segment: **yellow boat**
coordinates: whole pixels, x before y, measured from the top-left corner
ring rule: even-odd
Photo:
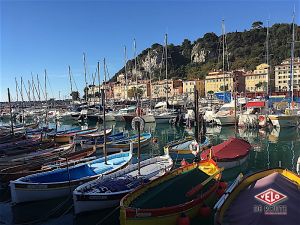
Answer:
[[[258,172],[246,177],[240,174],[216,204],[214,208],[216,212],[215,217],[215,224],[222,225],[228,225],[230,224],[241,225],[278,224],[299,224],[298,216],[299,212],[300,192],[300,177],[288,170],[279,168]]]
[[[220,186],[221,170],[213,160],[207,160],[202,162],[190,164],[179,168],[137,189],[133,192],[127,195],[121,200],[120,207],[120,221],[121,225],[168,225],[175,224],[179,217],[181,217],[182,213],[191,218],[195,217],[204,203],[209,205],[216,201],[216,192]]]

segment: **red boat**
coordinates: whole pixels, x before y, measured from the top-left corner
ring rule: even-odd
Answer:
[[[224,169],[232,168],[240,165],[244,163],[247,159],[249,154],[252,147],[249,142],[243,139],[237,138],[229,138],[228,140],[218,145],[212,147],[212,148],[205,150],[200,154],[202,161],[206,159],[211,158],[215,161],[216,161],[219,167],[224,167]]]

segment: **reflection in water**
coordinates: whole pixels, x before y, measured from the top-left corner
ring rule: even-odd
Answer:
[[[207,135],[213,145],[218,144],[227,139],[235,136],[243,138],[249,141],[253,147],[247,162],[239,167],[230,169],[223,172],[223,180],[232,181],[239,173],[248,174],[260,170],[275,167],[281,162],[282,167],[295,171],[297,158],[300,156],[300,147],[299,132],[296,128],[274,129],[262,129],[258,130],[252,129],[239,129],[237,135],[233,126],[225,127],[214,126],[216,127],[207,127]],[[96,224],[108,215],[110,216],[101,224],[118,225],[119,210],[108,210],[75,217],[73,214],[72,202],[66,202],[60,210],[49,218],[45,217],[62,203],[62,199],[58,199],[44,202],[39,202],[26,204],[19,206],[10,207],[10,204],[3,201],[0,204],[0,223],[11,224],[12,220],[17,223],[21,223],[34,220],[45,219],[41,224],[57,224],[61,225],[74,224],[82,225],[85,224]],[[162,124],[149,123],[145,125],[144,132],[150,132],[153,137],[157,138],[157,142],[151,142],[148,147],[142,149],[141,155],[143,159],[163,154],[163,147],[167,143],[176,139],[182,138],[188,135],[193,135],[193,130],[187,130],[181,127]],[[131,134],[137,133],[131,129],[131,124],[127,124],[118,122],[109,122],[106,127],[113,129],[113,133],[122,132],[127,132]],[[58,124],[58,130],[65,130],[79,125],[78,123]],[[136,150],[134,153],[133,162],[136,162],[137,154]],[[103,124],[99,124],[99,129],[103,128]],[[55,128],[55,124],[51,124],[51,128]],[[90,127],[97,124],[89,124]],[[108,214],[112,212],[112,216]]]

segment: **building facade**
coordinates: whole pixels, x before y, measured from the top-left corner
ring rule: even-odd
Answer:
[[[245,74],[245,84],[246,92],[266,92],[267,90],[268,85],[270,85],[270,81],[269,76],[270,76],[269,71],[269,65],[267,64],[259,64],[254,71],[250,71]]]
[[[183,94],[190,100],[192,100],[194,97],[194,89],[198,90],[199,95],[200,97],[204,97],[205,95],[205,80],[201,80],[199,79],[197,80],[193,80],[183,81]]]
[[[167,95],[166,88],[168,91],[168,97],[171,98],[180,95],[182,95],[183,91],[182,84],[183,84],[182,80],[162,80],[160,81],[152,82],[151,97],[157,99],[166,98],[166,93]]]
[[[290,90],[289,83],[290,85],[291,75],[291,59],[286,59],[279,65],[275,66],[275,91],[280,92],[285,92]],[[293,89],[299,91],[300,89],[300,59],[299,57],[294,59],[293,68]]]
[[[206,95],[213,93],[224,91],[224,84],[225,86],[225,91],[233,91],[234,89],[234,79],[236,79],[236,86],[237,84],[236,90],[239,92],[244,92],[245,90],[245,72],[242,70],[235,70],[237,71],[233,71],[227,72],[217,71],[209,72],[205,79],[205,91]]]

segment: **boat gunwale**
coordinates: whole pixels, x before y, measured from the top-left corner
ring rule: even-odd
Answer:
[[[219,185],[219,181],[222,177],[220,176],[214,180],[218,181],[203,194],[198,197],[191,200],[174,206],[157,208],[153,209],[149,208],[150,209],[144,209],[129,207],[128,206],[131,202],[143,193],[147,191],[148,189],[160,184],[167,180],[171,179],[177,175],[190,171],[198,167],[205,162],[211,162],[214,166],[220,170],[216,164],[213,160],[205,160],[198,163],[194,163],[177,169],[167,173],[161,177],[152,181],[150,181],[147,185],[143,185],[138,188],[133,192],[132,197],[131,194],[126,195],[120,202],[121,211],[123,210],[126,218],[142,218],[161,217],[165,217],[177,213],[184,211],[190,210],[203,201],[209,197],[212,192],[216,191]],[[137,214],[141,213],[141,215]]]

